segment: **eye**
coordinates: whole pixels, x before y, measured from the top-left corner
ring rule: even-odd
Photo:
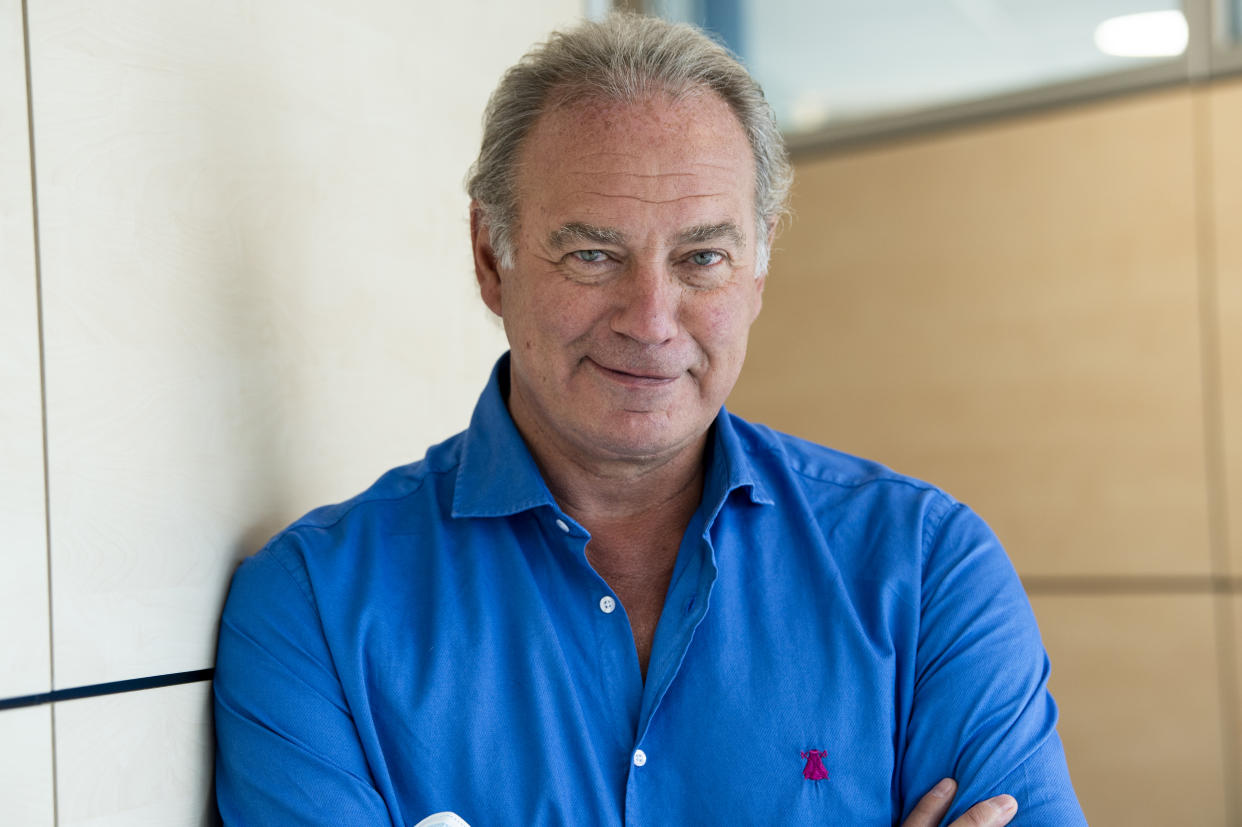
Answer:
[[[570,254],[580,261],[587,263],[599,263],[605,261],[607,257],[606,253],[600,250],[580,250]]]
[[[693,252],[688,259],[695,265],[707,267],[719,263],[723,258],[723,254],[717,251],[708,250]]]

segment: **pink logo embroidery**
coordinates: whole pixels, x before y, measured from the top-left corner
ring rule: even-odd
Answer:
[[[807,760],[803,772],[804,779],[819,781],[829,778],[827,771],[823,765],[822,760],[828,753],[824,750],[812,750],[800,752],[801,757]]]

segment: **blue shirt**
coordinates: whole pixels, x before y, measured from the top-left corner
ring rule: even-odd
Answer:
[[[218,802],[227,824],[413,825],[432,813],[451,810],[471,825],[897,824],[942,776],[961,783],[950,818],[985,797],[1008,791],[1021,805],[1014,825],[1085,824],[1071,786],[1045,682],[1049,665],[1023,589],[995,536],[970,510],[935,488],[870,463],[745,422],[722,410],[710,433],[703,498],[683,537],[643,683],[625,608],[585,558],[588,535],[554,500],[506,410],[507,359],[500,360],[466,431],[430,449],[424,460],[392,470],[351,501],[310,512],[240,566],[222,618],[214,687]]]

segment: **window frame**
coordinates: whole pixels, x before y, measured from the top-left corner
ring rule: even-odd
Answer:
[[[928,106],[903,112],[845,121],[802,132],[785,132],[786,143],[793,155],[815,153],[878,139],[896,138],[1008,116],[1019,115],[1070,104],[1089,102],[1139,91],[1201,82],[1242,72],[1242,37],[1235,41],[1232,36],[1233,10],[1230,0],[1181,0],[1189,31],[1189,41],[1185,53],[1169,61],[969,100]],[[614,0],[614,8],[645,12],[655,5],[649,0]]]

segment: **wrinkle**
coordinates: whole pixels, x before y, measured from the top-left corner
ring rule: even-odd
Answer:
[[[640,153],[620,152],[591,152],[579,156],[580,161],[588,161],[592,159],[618,158],[629,159],[644,159],[645,156]],[[737,167],[729,164],[717,164],[704,161],[689,161],[691,166],[722,170],[731,174],[737,172]],[[679,174],[693,174],[691,173],[675,173]]]
[[[629,172],[583,171],[579,170],[575,174],[594,177],[620,177],[644,179],[659,179],[681,177],[696,177],[696,173],[690,172],[673,172],[645,173]]]
[[[647,204],[660,205],[681,202],[689,199],[708,198],[724,196],[727,193],[708,193],[680,196],[670,199],[650,199],[637,196],[617,193],[610,193],[586,190],[585,194],[609,198],[618,198],[636,201]]]
[[[350,714],[348,708],[334,698],[326,694],[283,661],[279,654],[272,648],[247,631],[238,626],[226,617],[222,621],[222,629],[226,629],[267,657],[272,669],[291,679],[308,690],[320,699],[346,715]],[[315,663],[319,668],[324,668],[319,659],[296,640],[286,637],[283,642],[290,644],[292,649]],[[254,672],[253,665],[248,676],[253,678]]]

